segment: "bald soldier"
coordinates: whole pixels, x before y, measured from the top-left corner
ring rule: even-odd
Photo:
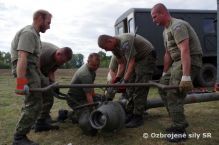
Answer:
[[[99,47],[107,51],[111,51],[116,57],[118,64],[118,70],[115,78],[112,83],[120,82],[123,83],[145,83],[152,79],[152,75],[154,71],[156,58],[154,48],[152,44],[147,40],[139,35],[135,35],[130,33],[127,33],[116,36],[100,35],[98,39],[98,43]],[[143,125],[143,114],[145,109],[145,105],[148,98],[144,97],[148,95],[149,87],[132,87],[127,89],[126,90],[128,99],[128,103],[126,108],[127,116],[126,123],[126,127],[131,128],[137,127]],[[127,65],[127,70],[126,68]],[[124,73],[124,78],[123,76]]]
[[[32,25],[25,26],[25,27],[18,31],[12,41],[11,46],[11,52],[12,72],[16,80],[16,87],[15,92],[19,95],[24,95],[24,103],[21,116],[17,124],[14,136],[13,145],[39,145],[28,139],[27,134],[29,133],[32,126],[34,124],[38,117],[42,108],[42,93],[36,92],[25,93],[25,90],[30,87],[31,88],[41,88],[41,74],[39,66],[39,58],[42,47],[40,37],[40,32],[45,33],[50,27],[52,15],[48,11],[44,10],[37,10],[33,15],[33,21]]]
[[[179,85],[180,89],[178,90],[169,90],[165,92],[161,91],[160,90],[160,94],[170,115],[172,119],[172,123],[171,127],[167,128],[166,131],[167,133],[180,134],[186,134],[186,128],[188,127],[188,123],[185,118],[184,111],[184,100],[187,92],[193,90],[193,84],[192,82],[198,73],[202,65],[202,49],[198,37],[196,33],[189,23],[185,21],[171,17],[166,7],[163,4],[159,3],[152,8],[151,13],[152,18],[154,23],[155,23],[159,26],[163,26],[164,30],[163,34],[165,50],[163,75],[160,81],[160,83],[167,85]],[[173,142],[178,142],[187,138],[188,137],[173,136],[175,137],[167,138],[168,141]]]
[[[45,87],[55,82],[55,71],[65,63],[71,60],[73,52],[72,52],[71,48],[67,47],[60,48],[55,45],[51,43],[46,42],[42,42],[42,51],[40,55],[40,69],[42,74],[41,77],[42,82],[41,83],[42,87]],[[50,111],[53,105],[54,101],[53,93],[52,90],[51,91],[45,92],[43,92],[43,103],[42,110],[38,119],[35,125],[35,132],[47,131],[49,130],[58,129],[59,127],[54,125],[50,125],[51,121]]]

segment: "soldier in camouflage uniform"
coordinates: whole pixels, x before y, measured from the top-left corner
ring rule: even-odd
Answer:
[[[99,36],[98,41],[98,46],[107,51],[111,51],[116,57],[118,64],[118,69],[116,77],[113,81],[113,83],[119,82],[124,83],[145,83],[152,79],[152,75],[154,71],[156,58],[155,52],[152,44],[147,40],[141,36],[127,33],[112,37],[108,35],[103,35]],[[128,99],[128,103],[126,109],[128,116],[126,122],[126,127],[131,128],[137,127],[143,124],[143,113],[145,109],[145,105],[147,100],[147,95],[150,87],[132,87],[127,89],[126,90]],[[123,78],[121,82],[122,76]],[[126,68],[127,65],[127,70]],[[124,73],[124,78],[123,76]]]
[[[198,73],[202,65],[202,49],[198,37],[196,33],[189,23],[182,20],[171,17],[167,9],[163,4],[160,3],[155,5],[151,11],[151,15],[154,22],[155,23],[164,27],[165,28],[163,34],[164,41],[164,45],[166,49],[164,57],[164,65],[163,74],[160,83],[168,85],[179,85],[179,90],[169,90],[165,92],[160,90],[160,94],[168,111],[170,116],[172,119],[173,123],[171,127],[166,129],[167,133],[180,134],[187,134],[185,129],[188,125],[188,124],[185,118],[184,111],[184,99],[187,92],[192,90],[193,86],[192,81]],[[173,142],[178,142],[186,138],[172,137],[174,138],[167,138],[168,141]]]
[[[11,52],[12,70],[13,74],[16,78],[16,88],[15,93],[21,95],[25,95],[24,104],[21,116],[17,124],[14,136],[13,145],[39,145],[31,141],[27,138],[26,134],[30,131],[31,127],[36,121],[42,107],[42,94],[39,92],[30,92],[29,94],[25,94],[24,91],[27,87],[34,88],[41,88],[41,81],[40,77],[41,73],[39,69],[39,60],[40,52],[42,47],[39,32],[45,33],[50,26],[52,15],[47,11],[43,10],[39,10],[34,13],[33,18],[33,24],[25,27],[18,31],[15,36],[11,44]]]
[[[46,42],[42,42],[42,51],[40,55],[40,69],[42,74],[41,77],[41,87],[45,87],[55,82],[55,71],[62,65],[68,61],[71,60],[72,56],[72,52],[71,48],[67,47],[60,48],[56,46],[53,44]],[[47,131],[53,129],[57,129],[60,127],[50,125],[51,121],[47,121],[52,119],[51,118],[49,114],[54,102],[53,93],[52,91],[47,91],[49,92],[43,92],[43,103],[42,110],[38,119],[35,125],[35,132]]]
[[[96,71],[99,67],[100,61],[100,56],[96,53],[91,53],[88,58],[88,59],[87,63],[80,67],[75,73],[72,79],[71,84],[93,84],[95,80],[96,75]],[[94,91],[94,88],[70,88],[68,92],[68,96],[67,101],[68,105],[73,109],[79,105],[86,104],[88,103],[91,104],[94,102],[94,98],[96,95]],[[76,112],[76,114],[72,114],[70,113],[69,117],[74,119],[75,116],[73,115],[76,115],[77,120],[82,111],[78,111],[80,112]]]

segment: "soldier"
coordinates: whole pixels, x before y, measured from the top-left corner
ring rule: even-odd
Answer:
[[[96,75],[96,71],[99,67],[100,61],[100,56],[96,53],[91,53],[88,58],[87,63],[80,67],[75,73],[72,79],[71,84],[93,84],[95,80]],[[91,104],[94,102],[94,98],[96,95],[94,91],[94,88],[70,88],[68,92],[68,96],[67,101],[68,105],[73,109],[79,105],[86,104]],[[77,112],[77,114],[75,114],[78,120],[78,118],[81,112]],[[71,115],[70,117],[72,117]]]
[[[154,23],[164,27],[163,37],[164,39],[164,45],[166,49],[164,57],[164,65],[163,74],[160,83],[168,85],[179,85],[180,90],[169,90],[165,92],[161,91],[160,92],[161,97],[166,105],[173,122],[170,128],[165,129],[168,133],[179,134],[186,134],[186,127],[188,127],[188,124],[185,118],[184,111],[184,99],[187,92],[192,90],[193,86],[192,81],[198,73],[202,65],[202,49],[198,37],[196,33],[189,23],[182,20],[171,17],[166,7],[163,4],[159,3],[152,8],[151,13],[152,18]],[[175,136],[171,138],[167,138],[168,141],[173,142],[178,142],[186,138]]]
[[[41,79],[42,83],[41,82],[41,87],[45,87],[55,82],[55,71],[62,65],[72,59],[72,52],[71,48],[67,47],[60,48],[50,43],[44,42],[42,42],[42,51],[40,57],[40,69],[42,73]],[[47,131],[53,129],[59,129],[59,127],[50,125],[51,121],[51,118],[49,114],[54,102],[53,93],[52,91],[47,91],[49,92],[43,92],[43,104],[41,113],[35,125],[35,132]],[[49,122],[47,121],[50,120]]]
[[[118,70],[115,78],[112,83],[120,82],[123,83],[145,83],[152,79],[152,75],[154,71],[156,58],[154,49],[152,44],[147,40],[141,36],[127,33],[118,36],[100,35],[98,39],[98,43],[99,47],[107,51],[111,51],[116,57],[118,64]],[[127,114],[126,127],[131,128],[137,127],[143,124],[143,114],[145,109],[145,105],[147,100],[147,95],[150,87],[133,87],[126,90],[128,99],[128,103],[126,107]],[[123,87],[118,90],[122,90]],[[124,76],[122,80],[123,73]],[[127,70],[126,68],[127,65]]]
[[[42,106],[42,95],[40,92],[36,92],[24,93],[24,90],[28,88],[28,87],[33,88],[41,88],[41,82],[40,75],[41,73],[39,67],[39,57],[42,46],[41,47],[40,32],[45,33],[50,27],[52,15],[48,11],[44,10],[37,10],[33,15],[33,21],[32,25],[28,25],[17,32],[11,44],[11,52],[12,70],[13,74],[16,78],[16,88],[15,92],[19,95],[25,95],[24,104],[21,116],[17,124],[14,136],[13,145],[39,145],[33,142],[28,139],[26,135],[30,132],[31,127],[35,122],[41,110]]]

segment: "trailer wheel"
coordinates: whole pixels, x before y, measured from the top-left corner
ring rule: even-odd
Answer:
[[[215,75],[217,75],[216,72],[217,74],[216,67],[212,64],[207,63],[203,65],[197,77],[198,84],[203,87],[210,87],[214,86],[216,79],[217,76]]]

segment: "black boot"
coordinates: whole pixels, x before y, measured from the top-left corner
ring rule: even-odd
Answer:
[[[132,119],[133,118],[133,114],[127,113],[126,115],[125,124],[129,123]]]
[[[142,125],[143,125],[144,120],[143,122],[143,116],[141,115],[133,115],[132,119],[127,123],[126,122],[126,127],[129,128],[133,128],[138,127]]]
[[[171,132],[175,130],[185,130],[185,128],[186,128],[190,125],[187,123],[182,127],[176,127],[172,126],[165,129],[166,132]]]
[[[58,114],[57,121],[62,123],[66,122],[65,121],[68,117],[68,110],[66,110],[60,109],[58,112]]]
[[[171,136],[167,136],[167,141],[172,142],[177,142],[186,141],[184,140],[188,139],[188,135],[185,129],[186,128],[169,127],[171,128],[167,128],[166,130],[167,134],[171,134]]]
[[[39,132],[53,130],[58,130],[59,128],[59,126],[49,124],[45,119],[41,119],[37,120],[37,121],[35,125],[35,132]]]
[[[14,139],[12,145],[40,145],[36,143],[35,143],[32,141],[28,139],[26,135],[14,135]]]

